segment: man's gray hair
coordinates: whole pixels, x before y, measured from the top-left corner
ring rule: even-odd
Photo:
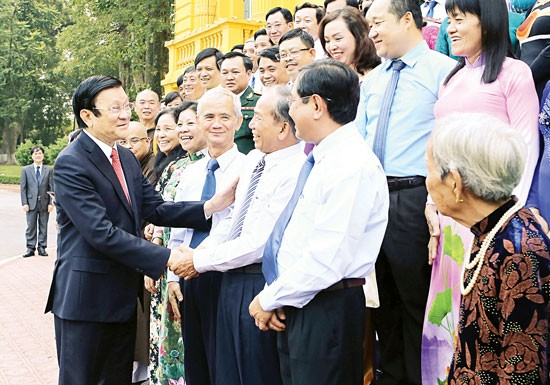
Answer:
[[[431,148],[434,161],[442,180],[450,171],[455,170],[461,175],[464,185],[472,194],[485,201],[497,202],[510,197],[514,188],[518,185],[524,170],[526,154],[526,144],[519,132],[503,122],[486,114],[470,113],[455,113],[443,119],[437,120],[431,136]]]
[[[273,117],[279,122],[287,122],[290,126],[293,133],[295,134],[295,124],[293,120],[289,114],[289,107],[288,100],[290,97],[290,90],[287,84],[283,85],[278,85],[274,87],[268,89],[268,96],[274,94],[277,98],[277,102],[273,111]]]
[[[238,118],[242,116],[241,108],[241,104],[240,100],[238,96],[232,92],[220,86],[219,86],[205,92],[205,94],[198,100],[197,111],[199,115],[202,107],[204,104],[212,100],[216,101],[222,98],[226,97],[231,99],[233,105],[234,115]]]

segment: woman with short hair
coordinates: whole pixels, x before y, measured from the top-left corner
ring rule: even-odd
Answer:
[[[550,298],[550,241],[533,215],[512,193],[522,177],[526,155],[525,145],[521,134],[495,118],[479,114],[454,114],[437,122],[427,146],[428,174],[426,184],[433,201],[441,213],[450,217],[472,231],[473,238],[465,255],[459,285],[462,296],[458,326],[455,336],[455,350],[447,381],[449,385],[474,384],[549,384],[548,374]]]

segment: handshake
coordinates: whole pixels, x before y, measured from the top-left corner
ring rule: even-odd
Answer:
[[[167,264],[168,268],[180,277],[188,280],[199,275],[199,274],[195,269],[193,260],[194,250],[187,246],[181,245],[179,248],[171,250],[171,253]]]

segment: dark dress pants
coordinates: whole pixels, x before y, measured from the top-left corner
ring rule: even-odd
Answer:
[[[183,284],[182,321],[182,332],[185,350],[184,366],[185,370],[186,385],[215,385],[216,337],[217,315],[218,302],[222,273],[218,272],[207,272],[189,280],[179,282]]]
[[[427,192],[424,186],[390,192],[389,222],[380,254],[376,263],[377,280],[379,289],[380,307],[373,312],[374,325],[380,342],[380,352],[379,369],[383,372],[376,384],[390,385],[421,384],[421,346],[423,322],[429,287],[431,268],[428,264],[428,250],[429,232],[424,214]]]
[[[253,299],[265,287],[265,280],[262,273],[227,272],[223,274],[218,310],[216,360],[216,385],[282,385],[277,347],[277,334],[273,331],[262,332],[255,325],[255,321],[249,314],[248,308]]]
[[[33,210],[28,211],[26,214],[27,223],[26,236],[26,246],[28,251],[34,251],[36,247],[45,249],[47,246],[47,229],[49,214],[47,210],[41,210],[37,207]]]
[[[58,359],[59,369],[59,385],[130,385],[132,381],[132,366],[136,328],[135,315],[129,322],[119,323],[108,323],[77,321],[66,320],[55,316],[54,321]]]
[[[363,385],[364,362],[363,358],[364,350],[363,346],[365,326],[365,300],[363,288],[359,286],[335,291],[324,291],[317,294],[314,299],[301,309],[290,307],[285,307],[286,321],[286,331],[278,333],[278,345],[283,385]]]

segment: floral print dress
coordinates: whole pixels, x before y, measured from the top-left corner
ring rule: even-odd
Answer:
[[[184,350],[180,323],[175,320],[172,308],[168,299],[166,272],[156,283],[157,294],[151,294],[150,331],[149,368],[151,385],[184,385]],[[165,201],[173,201],[184,170],[189,165],[205,155],[199,153],[195,155],[187,155],[172,162],[165,168],[156,186],[156,190],[160,192]],[[163,245],[167,245],[170,235],[170,228],[156,227],[154,236],[160,236],[163,241]]]
[[[549,384],[549,349],[550,285],[550,242],[529,210],[521,209],[508,220],[492,241],[484,259],[480,274],[471,292],[462,298],[455,351],[449,374],[448,385],[516,384],[520,385]],[[471,259],[478,252],[482,242],[508,209],[515,205],[513,199],[470,228],[475,238]],[[473,268],[465,278],[466,287],[473,275]]]

